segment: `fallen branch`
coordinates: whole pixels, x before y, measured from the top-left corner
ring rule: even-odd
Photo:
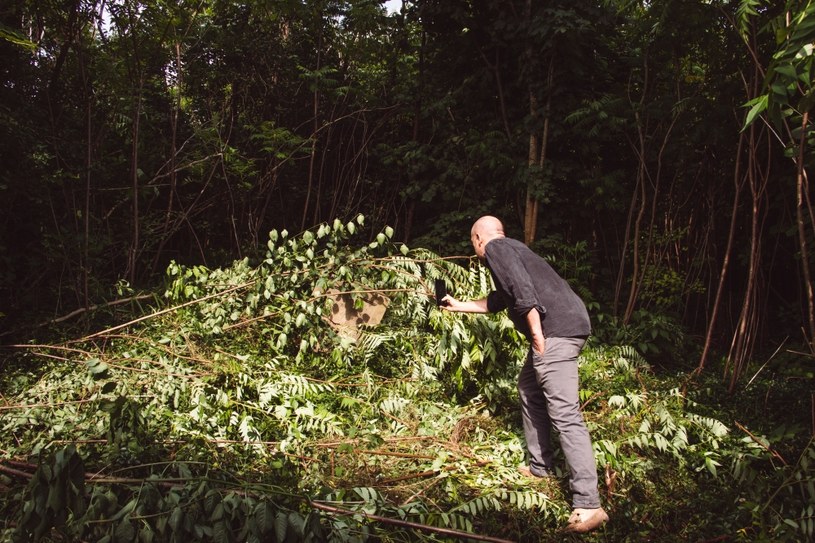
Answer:
[[[98,399],[87,399],[83,400],[66,401],[56,403],[24,404],[8,405],[0,406],[0,411],[23,409],[26,410],[38,408],[55,408],[70,405],[98,402]]]
[[[331,448],[346,445],[356,445],[365,441],[362,439],[346,439],[346,440],[317,443],[310,443],[307,445],[322,448]],[[421,441],[434,441],[437,439],[432,436],[397,436],[399,437],[385,438],[382,440],[386,443],[395,443]]]
[[[223,291],[221,291],[162,310],[149,314],[119,325],[97,332],[91,334],[74,341],[81,342],[119,330],[146,320],[166,314],[174,312],[178,310],[210,299],[219,297],[234,291],[249,287],[257,281],[252,281],[244,284],[237,285]]]
[[[784,458],[776,451],[771,448],[760,440],[736,420],[735,425],[749,436],[754,442],[758,444],[768,452],[774,457],[781,461],[784,466],[788,466],[788,464]]]
[[[97,304],[86,307],[79,308],[65,315],[33,325],[32,328],[37,328],[60,323],[87,312],[90,312],[131,302],[153,298],[153,294],[144,294],[115,300],[105,303]],[[12,331],[7,331],[0,334],[1,335],[8,335],[12,333]]]
[[[336,515],[353,516],[362,515],[365,519],[385,524],[440,534],[462,539],[485,541],[495,543],[514,543],[508,540],[451,529],[431,526],[423,524],[343,509],[319,502],[308,501],[312,508]],[[184,478],[171,478],[151,479],[112,477],[100,475],[86,474],[85,479],[88,484],[123,485],[141,485],[148,483],[167,488],[175,488],[183,486],[190,481]],[[0,472],[17,477],[29,480],[33,477],[33,473],[22,471],[0,464]]]
[[[5,466],[2,464],[0,464],[0,472],[10,475],[22,478],[29,480],[33,477],[33,474],[20,470],[19,470]]]
[[[421,472],[413,473],[393,478],[380,481],[381,484],[385,485],[412,479],[422,478],[434,476],[446,471],[451,471],[458,467],[454,464],[445,466],[439,469],[434,469]],[[491,464],[491,461],[483,460],[475,462],[476,467],[482,467]]]
[[[394,483],[401,482],[406,480],[424,478],[434,476],[439,474],[443,470],[437,469],[414,473],[413,473],[393,478],[383,480],[378,482],[383,485],[389,485]]]
[[[378,450],[357,449],[352,452],[359,454],[366,454],[376,456],[390,456],[410,459],[431,460],[435,460],[436,456],[406,453]]]
[[[156,484],[158,486],[166,488],[174,488],[183,487],[188,481],[187,479],[179,478],[147,479],[124,478],[103,476],[86,474],[84,478],[87,483],[94,484],[121,485],[143,485],[146,483]],[[34,474],[5,466],[0,463],[0,472],[29,480],[33,478]]]
[[[423,524],[380,516],[356,511],[348,510],[329,505],[319,502],[311,501],[310,504],[313,508],[333,514],[347,516],[361,516],[367,520],[379,522],[385,524],[418,530],[454,537],[459,539],[484,541],[496,543],[514,543],[510,540],[507,540],[490,536],[481,535],[452,529],[431,526]]]

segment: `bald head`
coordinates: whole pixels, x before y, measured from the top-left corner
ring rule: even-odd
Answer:
[[[473,225],[471,230],[471,234],[478,233],[483,236],[502,237],[504,236],[504,232],[503,225],[499,219],[493,216],[486,215],[479,218]]]
[[[484,259],[485,246],[490,241],[497,238],[501,238],[505,237],[503,225],[500,220],[493,216],[481,216],[473,225],[471,231],[471,241],[478,257]]]

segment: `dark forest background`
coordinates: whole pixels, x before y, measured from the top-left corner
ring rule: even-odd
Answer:
[[[374,0],[153,0],[12,0],[0,6],[0,326],[13,338],[37,325],[132,295],[161,282],[169,262],[217,266],[262,255],[271,228],[299,233],[322,222],[364,214],[371,234],[392,225],[396,240],[449,255],[469,255],[468,232],[473,219],[486,212],[503,218],[509,232],[551,259],[589,302],[598,336],[648,337],[653,358],[691,371],[723,359],[725,376],[735,388],[748,361],[782,350],[806,368],[815,336],[811,271],[814,224],[807,174],[814,156],[811,148],[812,68],[815,16],[810,2],[664,0],[650,1],[417,0],[391,3],[392,11]]]
[[[526,462],[515,382],[527,345],[503,314],[468,316],[439,311],[432,298],[433,279],[442,279],[462,300],[485,295],[490,273],[473,258],[468,233],[475,218],[489,213],[553,264],[587,303],[594,328],[579,363],[581,408],[591,433],[608,523],[583,541],[810,541],[815,537],[815,294],[815,212],[807,174],[815,163],[815,0],[679,0],[5,0],[0,3],[0,541],[343,541],[561,541],[570,506],[565,463],[555,477],[530,482],[516,469]]]

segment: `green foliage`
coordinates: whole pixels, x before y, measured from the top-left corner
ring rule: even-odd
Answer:
[[[71,522],[85,513],[86,505],[84,470],[83,462],[73,445],[64,449],[56,451],[50,461],[43,462],[37,469],[30,481],[26,490],[27,497],[22,509],[22,513],[15,534],[15,539],[19,541],[41,540],[53,527],[61,531]]]
[[[685,360],[689,359],[690,346],[685,331],[673,318],[660,312],[655,312],[645,309],[638,309],[633,314],[629,324],[623,324],[622,318],[599,311],[592,315],[593,334],[602,342],[611,345],[629,345],[636,349],[641,355],[649,357],[664,364],[682,367],[686,365]],[[592,306],[599,310],[599,303]]]
[[[726,4],[706,2],[575,2],[523,3],[405,2],[399,14],[387,14],[382,4],[368,0],[236,3],[208,0],[197,3],[90,0],[64,8],[53,3],[17,2],[4,11],[0,41],[8,83],[0,93],[0,141],[5,154],[0,173],[2,215],[0,297],[9,299],[1,326],[46,321],[115,295],[109,286],[125,276],[135,288],[155,283],[171,261],[217,269],[238,255],[254,255],[270,229],[298,231],[332,217],[350,218],[364,211],[371,231],[384,224],[395,224],[395,236],[445,254],[467,254],[466,230],[480,212],[501,215],[516,236],[521,226],[519,205],[529,190],[541,203],[538,234],[555,235],[567,246],[591,239],[594,300],[608,301],[606,277],[627,263],[622,252],[630,202],[641,203],[650,222],[689,233],[682,241],[693,266],[657,266],[647,272],[641,299],[672,312],[687,308],[688,296],[714,283],[730,213],[732,167],[738,134],[732,109],[743,100],[742,74],[775,52],[766,89],[770,109],[804,111],[811,95],[810,4],[751,1]],[[755,55],[746,55],[735,31],[724,21],[735,10],[742,28],[771,21]],[[544,166],[529,165],[529,134],[541,134],[548,117]],[[785,195],[771,204],[768,233],[788,228]],[[783,286],[797,284],[794,267],[775,266],[767,278]],[[799,316],[795,293],[778,293],[789,315]],[[680,317],[698,328],[707,307],[693,308]],[[634,180],[646,178],[654,193],[639,195]],[[229,325],[214,314],[204,327],[210,330]],[[784,9],[790,12],[789,24],[775,17]],[[99,324],[82,321],[88,331]]]
[[[87,496],[83,483],[85,474],[80,463],[68,473],[63,470],[64,458],[74,459],[78,456],[73,447],[57,452],[51,465],[40,468],[28,488],[23,521],[13,533],[13,541],[40,541],[52,525],[69,539],[105,542],[152,541],[209,541],[222,542],[253,541],[321,541],[323,532],[333,530],[331,522],[324,523],[317,515],[303,514],[258,495],[274,489],[260,488],[248,492],[232,490],[229,484],[204,479],[185,482],[183,477],[172,482],[167,478],[150,477],[137,486],[123,479],[112,482],[117,486],[96,485]],[[53,472],[49,482],[39,475],[41,471]],[[52,519],[54,510],[63,515],[61,519]],[[41,518],[39,525],[33,525],[31,518]],[[65,517],[65,512],[73,513],[69,522]],[[179,464],[178,469],[183,473],[185,467]],[[79,508],[67,504],[80,503]],[[48,508],[41,512],[47,500]]]
[[[735,480],[744,490],[744,510],[751,520],[751,529],[744,532],[752,541],[782,541],[811,540],[815,532],[815,467],[815,446],[811,439],[793,465],[780,464],[773,468],[768,469],[767,451],[772,449],[774,442],[764,437],[757,439],[749,436],[742,439],[743,445],[733,456],[732,472]],[[780,461],[777,456],[773,461]]]
[[[33,51],[36,49],[37,45],[22,34],[0,23],[0,39],[4,40],[17,46]]]
[[[782,119],[791,117],[797,119],[815,105],[815,88],[813,84],[813,76],[815,68],[815,54],[812,43],[815,36],[815,6],[810,2],[787,2],[784,11],[772,19],[767,27],[775,36],[777,47],[768,66],[765,82],[766,92],[752,99],[745,105],[750,108],[745,121],[745,127],[753,123],[761,113],[766,112],[769,120],[778,126]],[[748,21],[753,17],[757,17],[761,2],[754,0],[742,0],[739,9],[740,26],[742,33],[746,35]]]
[[[624,477],[630,475],[624,470],[631,469],[636,471],[646,468],[636,479],[643,480],[647,477],[647,465],[627,461],[635,451],[649,458],[659,455],[676,463],[678,467],[698,472],[705,471],[716,478],[720,459],[718,451],[729,432],[728,428],[718,420],[696,414],[687,410],[688,400],[678,388],[666,390],[655,389],[647,385],[653,382],[643,358],[631,347],[611,349],[608,353],[601,349],[594,349],[586,357],[588,379],[583,382],[585,399],[591,399],[593,387],[604,391],[606,406],[603,415],[602,425],[620,430],[615,439],[595,438],[595,445],[606,465]],[[614,372],[607,367],[590,368],[598,355],[612,361]],[[632,388],[631,384],[638,381],[639,385]]]
[[[390,228],[356,245],[361,217],[349,222],[336,221],[296,235],[271,231],[265,258],[253,265],[245,259],[224,268],[170,265],[163,306],[126,326],[60,345],[25,350],[50,361],[33,375],[29,363],[3,377],[1,392],[8,403],[0,432],[1,464],[24,469],[30,477],[4,476],[5,539],[42,541],[60,538],[108,541],[400,541],[417,537],[417,530],[387,520],[416,523],[429,540],[442,540],[435,527],[524,541],[549,541],[568,515],[564,464],[559,477],[528,482],[515,469],[525,461],[514,381],[527,347],[503,315],[455,315],[436,309],[430,286],[439,277],[462,299],[484,295],[491,287],[489,273],[474,260],[465,268],[427,251],[392,244]],[[686,393],[680,381],[655,378],[638,349],[604,346],[592,340],[580,359],[581,399],[592,434],[605,503],[613,518],[603,536],[615,540],[661,539],[696,540],[741,533],[745,522],[756,523],[745,535],[791,541],[811,530],[812,445],[808,446],[795,465],[773,467],[772,447],[788,438],[771,436],[768,449],[740,436],[710,412],[709,398]],[[346,335],[331,322],[333,296],[344,292],[363,305],[374,294],[388,297],[387,311],[381,325],[359,325],[356,335]],[[27,459],[43,459],[27,469]]]

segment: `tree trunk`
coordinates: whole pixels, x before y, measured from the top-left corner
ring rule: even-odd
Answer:
[[[93,94],[92,88],[88,75],[84,48],[80,47],[78,51],[78,58],[83,86],[85,102],[85,186],[83,213],[83,224],[81,266],[83,305],[86,310],[91,305],[89,288],[90,278],[90,224],[93,148],[92,132]]]
[[[174,233],[172,217],[175,197],[177,190],[178,168],[177,164],[178,146],[178,122],[181,108],[182,88],[182,64],[181,60],[180,43],[174,43],[176,81],[174,83],[176,87],[175,97],[170,108],[170,155],[168,161],[169,186],[168,197],[161,237],[153,259],[152,272],[156,271],[165,245]]]
[[[622,247],[620,251],[620,256],[619,265],[615,287],[615,294],[613,304],[613,311],[616,316],[622,296],[623,285],[625,274],[626,255],[631,237],[631,232],[634,221],[634,214],[638,199],[638,187],[632,191],[632,196],[629,205]]]
[[[422,28],[418,60],[417,89],[413,106],[414,111],[412,127],[411,139],[417,146],[418,144],[421,132],[421,122],[423,106],[424,79],[425,71],[425,57],[427,42],[427,32]],[[406,244],[412,240],[412,234],[416,204],[416,197],[412,197],[407,203],[403,239]],[[409,182],[415,181],[410,175]]]
[[[128,260],[129,280],[131,285],[136,283],[136,269],[140,239],[139,195],[138,162],[139,156],[138,147],[140,124],[141,96],[141,89],[139,88],[133,104],[134,109],[132,119],[131,137],[132,139],[130,160],[131,164],[130,176],[131,180],[132,205],[131,210],[131,242]]]
[[[536,228],[537,206],[537,201],[534,196],[533,189],[533,179],[527,180],[527,190],[525,199],[524,230],[524,241],[527,245],[533,241]],[[533,132],[529,134],[528,157],[528,163],[530,171],[534,171],[538,163],[539,141],[537,133]],[[533,117],[537,112],[537,99],[531,91],[530,94],[530,112]]]
[[[540,138],[534,132],[530,134],[528,156],[528,164],[533,171],[537,170],[538,174],[528,181],[525,204],[524,233],[524,241],[528,245],[535,241],[537,230],[537,223],[539,208],[539,200],[535,192],[535,183],[542,178],[545,164],[548,142],[551,111],[551,102],[554,67],[553,58],[550,62],[547,78],[547,98],[544,110],[543,129]],[[530,104],[530,113],[533,118],[538,115],[538,102],[533,90],[530,90],[529,96]]]
[[[86,171],[85,178],[85,198],[83,215],[83,263],[82,267],[83,277],[83,285],[84,307],[87,309],[90,305],[89,281],[90,267],[89,245],[90,235],[90,211],[92,176],[92,101],[92,96],[90,92],[86,93],[86,146],[85,167]]]
[[[741,158],[745,137],[743,133],[739,137],[736,153],[736,159],[734,169],[734,192],[728,236],[725,250],[719,275],[718,284],[705,337],[703,349],[696,371],[697,375],[703,371],[710,349],[715,328],[720,309],[731,257],[737,226],[738,209],[740,204],[740,195],[745,181],[741,171]]]
[[[797,161],[796,182],[796,217],[801,257],[801,263],[807,306],[808,342],[811,350],[815,354],[815,301],[813,297],[813,289],[810,268],[806,228],[804,214],[804,205],[809,209],[809,201],[808,180],[804,164],[809,112],[803,112],[801,136]]]
[[[632,207],[629,211],[629,217],[634,215],[634,207],[638,202],[638,207],[633,225],[632,244],[632,267],[631,282],[628,299],[622,320],[623,324],[628,324],[632,316],[640,289],[640,270],[642,263],[640,256],[640,235],[642,227],[642,222],[648,203],[648,196],[646,182],[648,174],[646,160],[647,151],[646,144],[645,128],[639,112],[635,112],[635,116],[637,124],[638,140],[636,151],[638,158],[638,168],[636,178],[636,186],[634,192],[636,196],[632,197]],[[626,258],[623,253],[622,259]]]
[[[632,251],[632,267],[631,282],[628,299],[623,317],[623,324],[628,324],[633,314],[636,301],[640,288],[639,280],[641,263],[640,254],[640,236],[642,221],[647,205],[647,193],[645,177],[646,175],[644,139],[641,134],[640,143],[640,162],[637,177],[637,187],[634,192],[639,192],[638,197],[632,198],[632,206],[635,202],[639,202],[639,207],[634,221],[632,238],[633,242]]]
[[[301,230],[305,230],[307,225],[307,220],[311,195],[313,188],[315,172],[319,123],[318,116],[320,99],[318,75],[314,78],[314,83],[312,110],[313,117],[312,128],[312,141],[308,172],[307,188],[301,223]],[[322,32],[318,38],[316,66],[315,74],[317,74],[321,67]]]
[[[750,130],[748,142],[748,165],[747,176],[752,198],[750,234],[750,255],[748,263],[748,277],[741,311],[725,368],[725,375],[729,374],[729,392],[734,392],[742,372],[753,355],[756,339],[756,330],[760,321],[761,310],[758,297],[761,290],[759,279],[762,251],[762,232],[765,215],[764,202],[770,167],[769,163],[771,154],[768,153],[768,162],[763,171],[758,162],[757,146],[760,140],[753,125]]]
[[[137,277],[137,265],[140,241],[139,174],[139,146],[142,97],[144,86],[144,75],[141,64],[139,43],[137,35],[137,19],[132,3],[127,2],[125,7],[127,11],[127,28],[119,28],[119,32],[123,35],[129,34],[132,47],[130,62],[128,70],[133,89],[131,120],[130,180],[131,202],[131,238],[128,250],[127,267],[126,275],[131,284],[135,284]]]
[[[647,202],[645,196],[645,177],[646,173],[645,156],[645,140],[640,111],[644,110],[644,106],[649,87],[649,79],[648,58],[647,50],[644,57],[643,76],[643,83],[638,107],[635,111],[635,116],[638,134],[638,142],[636,146],[630,141],[632,147],[638,155],[638,168],[636,178],[636,184],[633,190],[627,218],[625,235],[620,253],[620,262],[615,290],[614,307],[615,315],[620,304],[625,276],[625,266],[629,244],[633,241],[632,256],[633,270],[628,300],[623,315],[623,322],[628,323],[633,309],[633,303],[638,289],[637,280],[639,276],[639,238],[641,221]]]

